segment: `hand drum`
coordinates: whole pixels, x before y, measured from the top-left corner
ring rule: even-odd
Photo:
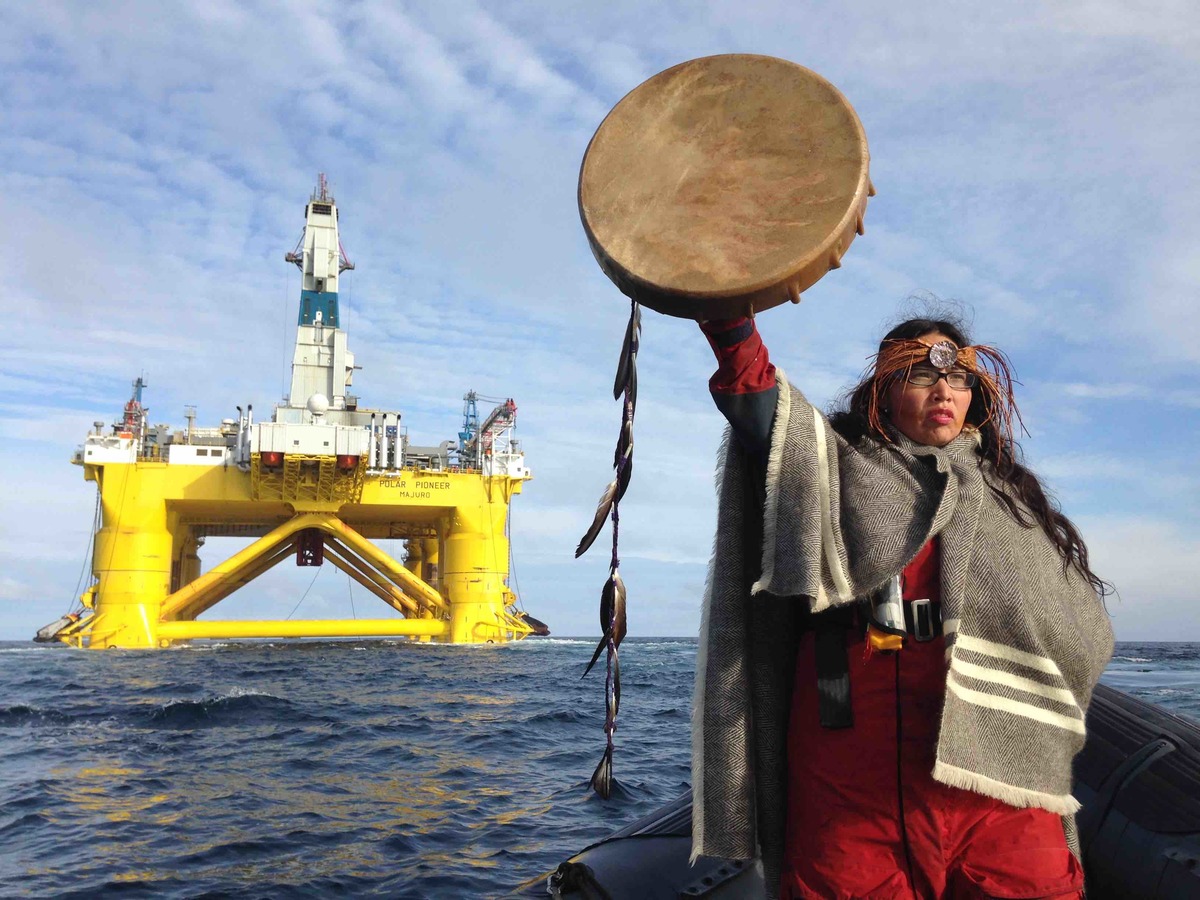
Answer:
[[[707,320],[753,314],[799,296],[839,262],[856,233],[861,234],[867,197],[874,193],[868,174],[869,156],[864,131],[852,107],[835,87],[814,72],[791,62],[761,55],[733,54],[694,59],[657,74],[626,95],[601,123],[584,156],[579,181],[579,206],[588,241],[602,269],[624,294],[660,313]]]

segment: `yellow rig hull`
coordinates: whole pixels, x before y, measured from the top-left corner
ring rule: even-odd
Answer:
[[[522,490],[523,478],[464,471],[411,470],[368,472],[363,459],[350,470],[339,469],[334,457],[286,457],[282,466],[267,470],[256,453],[248,472],[233,465],[179,465],[151,459],[128,463],[84,463],[85,478],[98,484],[102,511],[101,526],[95,537],[92,566],[95,583],[81,598],[94,613],[60,632],[59,639],[83,648],[166,648],[179,641],[202,638],[396,636],[450,643],[496,643],[523,638],[533,630],[509,611],[514,598],[507,585],[509,552],[505,528],[509,501]],[[228,596],[277,564],[293,562],[299,552],[323,558],[401,614],[403,618],[288,621],[220,621],[198,618]],[[205,536],[255,537],[251,544],[202,574],[198,551]],[[401,564],[374,543],[383,539],[405,539],[408,553]]]

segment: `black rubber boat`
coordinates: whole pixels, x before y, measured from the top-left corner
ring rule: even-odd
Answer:
[[[1097,686],[1088,715],[1089,741],[1076,762],[1076,796],[1084,806],[1078,817],[1089,900],[1138,900],[1142,898],[1200,899],[1200,724],[1106,686]],[[669,900],[700,897],[727,900],[762,897],[762,871],[753,863],[704,858],[689,867],[691,800],[689,794],[568,858],[557,869],[522,885],[511,897],[554,897],[617,900]]]

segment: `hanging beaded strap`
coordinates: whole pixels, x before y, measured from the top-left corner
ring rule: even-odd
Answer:
[[[576,559],[586,552],[595,540],[608,517],[612,519],[612,552],[609,573],[601,593],[600,622],[603,634],[583,674],[590,672],[603,650],[607,649],[605,734],[607,747],[591,778],[591,786],[599,796],[607,800],[611,794],[613,781],[612,762],[616,724],[621,694],[618,649],[627,632],[626,589],[619,572],[618,540],[619,536],[619,503],[628,487],[632,473],[633,425],[637,391],[636,363],[641,325],[640,307],[636,301],[631,301],[631,310],[613,389],[614,399],[622,399],[622,423],[613,463],[615,475],[602,494],[592,523],[576,549]]]

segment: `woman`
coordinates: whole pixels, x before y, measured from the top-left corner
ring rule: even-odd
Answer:
[[[1036,477],[1019,463],[1010,431],[1018,416],[1003,354],[972,345],[955,322],[911,319],[885,336],[870,372],[852,393],[848,409],[827,420],[773,368],[751,319],[702,324],[721,364],[709,387],[733,429],[722,470],[717,538],[702,628],[693,728],[694,854],[762,858],[769,892],[788,897],[1078,897],[1084,882],[1073,841],[1071,761],[1083,744],[1086,704],[1112,652],[1112,634],[1101,600],[1106,585],[1090,570],[1085,546],[1073,525],[1048,501]]]

